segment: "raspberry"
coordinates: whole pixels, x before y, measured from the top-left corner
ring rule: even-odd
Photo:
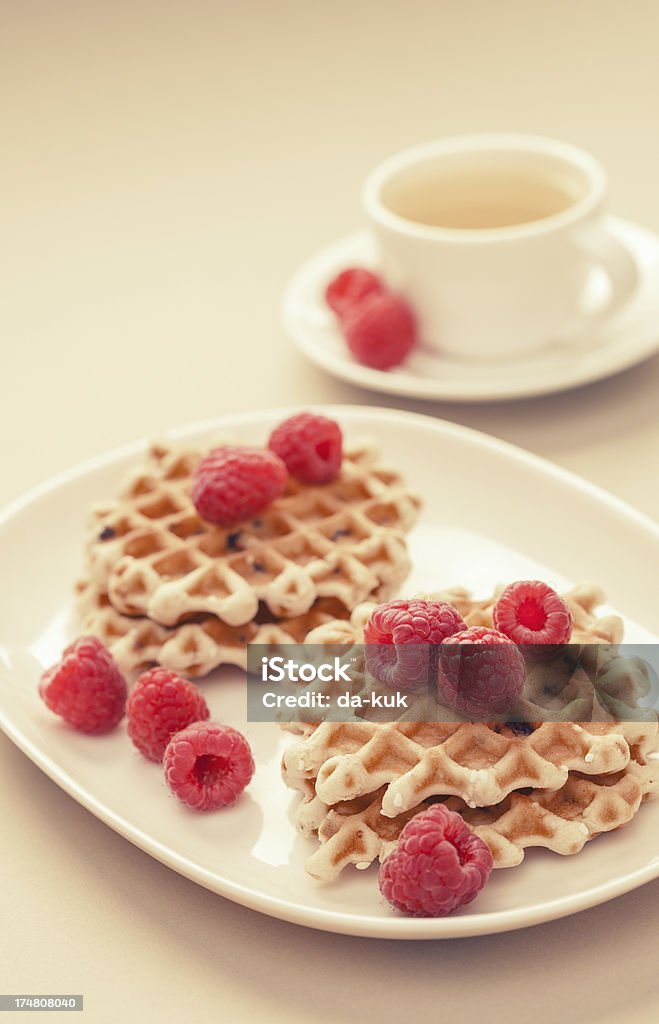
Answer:
[[[384,371],[399,364],[406,358],[416,341],[416,325],[414,316],[408,304],[399,296],[388,294],[374,294],[369,296],[345,318],[344,327],[348,347],[355,358],[364,365]]]
[[[440,646],[437,670],[438,697],[462,713],[480,720],[504,713],[514,706],[521,694],[525,683],[525,667],[524,658],[516,646],[508,637],[492,628],[475,626],[456,633]]]
[[[174,735],[167,745],[163,760],[166,781],[170,789],[183,803],[194,809],[204,811],[218,809],[232,804],[243,791],[251,779],[254,771],[254,764],[249,744],[243,735],[231,727],[211,722],[197,722]]]
[[[162,761],[166,746],[173,735],[194,722],[209,719],[209,710],[205,700],[198,688],[175,673],[162,668],[154,668],[139,677],[128,699],[126,708],[128,724],[128,735],[137,748],[147,759],[158,762]]]
[[[435,652],[428,646],[441,644],[447,637],[466,628],[464,621],[452,606],[443,602],[418,599],[407,600],[397,599],[374,608],[364,630],[367,666],[370,672],[379,682],[396,689],[427,682],[429,669],[434,660]]]
[[[442,804],[436,804],[415,816],[404,826],[395,849],[384,861],[380,869],[379,882],[381,892],[393,907],[409,915],[419,917],[442,917],[471,902],[484,887],[493,868],[493,857],[488,845],[471,831],[458,813],[450,811]]]
[[[374,273],[362,268],[350,268],[345,270],[332,280],[326,289],[325,296],[327,303],[339,318],[343,318],[359,305],[368,296],[381,293],[384,289],[381,281]]]
[[[320,415],[304,412],[291,417],[279,425],[272,433],[269,440],[269,447],[285,464],[290,474],[302,482],[312,484],[323,484],[335,479],[340,471],[342,459],[342,434],[339,426],[335,421]]]
[[[446,602],[416,598],[411,600],[397,599],[378,606],[373,610],[364,630],[364,642],[368,644],[395,644],[422,643],[439,644],[455,633],[466,628],[464,621],[454,607]]]
[[[225,527],[230,527],[259,513],[284,491],[287,479],[286,469],[282,461],[271,451],[241,446],[223,446],[212,450],[199,462],[193,473],[191,494],[194,505],[202,518]]]
[[[43,673],[39,687],[40,695],[48,707],[75,729],[90,734],[101,734],[109,731],[122,719],[125,710],[127,691],[126,681],[106,647],[95,637],[83,636],[66,648],[60,662]]]
[[[543,581],[518,581],[508,586],[502,593],[493,610],[493,620],[495,627],[520,646],[525,656],[533,660],[543,660],[554,656],[571,637],[573,620],[570,610],[564,599]]]

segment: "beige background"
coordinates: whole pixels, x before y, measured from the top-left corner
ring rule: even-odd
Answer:
[[[651,0],[557,0],[550,4],[505,0],[306,1],[122,2],[4,0],[0,5],[0,201],[1,501],[89,455],[169,426],[234,410],[303,401],[378,402],[378,397],[326,378],[295,353],[279,325],[279,296],[290,273],[315,249],[359,225],[358,186],[367,170],[390,151],[443,134],[482,129],[534,131],[566,138],[593,150],[611,170],[611,209],[659,229],[659,135],[656,130],[658,6]],[[1,872],[0,991],[84,991],[89,1021],[353,1021],[369,1016],[384,1023],[415,1012],[465,1022],[481,1011],[491,1020],[647,1021],[656,1019],[659,990],[655,942],[659,883],[575,918],[514,934],[442,944],[379,943],[314,933],[258,916],[207,893],[151,860],[80,809],[2,737],[0,747]],[[652,516],[659,496],[657,472],[659,359],[612,380],[571,394],[489,408],[407,403],[412,408],[457,420],[521,444],[609,488]]]

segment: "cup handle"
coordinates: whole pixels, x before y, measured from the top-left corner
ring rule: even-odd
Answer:
[[[609,301],[601,308],[583,315],[573,329],[566,332],[561,340],[572,342],[590,339],[592,329],[616,316],[628,301],[636,288],[639,277],[637,265],[625,245],[610,232],[601,220],[576,229],[572,236],[575,246],[590,259],[593,264],[601,266],[609,277],[611,288]]]

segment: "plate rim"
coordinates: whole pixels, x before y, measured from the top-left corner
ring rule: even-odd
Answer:
[[[10,740],[59,787],[116,832],[152,857],[190,880],[234,902],[278,919],[328,932],[373,938],[414,940],[455,938],[492,934],[529,927],[568,916],[617,897],[659,877],[659,857],[623,877],[604,882],[579,894],[560,897],[541,908],[527,907],[439,919],[386,918],[310,907],[259,891],[208,871],[149,835],[104,804],[28,737],[0,705],[0,727]],[[491,451],[505,452],[508,457],[571,485],[606,504],[645,531],[659,546],[659,524],[620,498],[576,474],[518,446],[469,427],[419,413],[376,406],[324,405],[316,403],[225,415],[173,428],[163,435],[175,440],[208,434],[219,429],[283,418],[303,409],[314,408],[338,417],[347,416],[366,421],[379,418],[402,421],[448,436],[470,441]],[[94,471],[142,452],[150,441],[142,438],[78,463],[38,484],[0,510],[0,540],[4,528],[34,502]]]
[[[453,381],[412,376],[403,372],[380,371],[337,356],[313,342],[295,312],[296,297],[300,287],[337,250],[361,244],[369,237],[369,230],[362,227],[322,247],[303,262],[288,280],[281,300],[281,316],[284,327],[299,351],[314,364],[336,378],[381,394],[391,394],[414,399],[477,404],[516,401],[575,390],[619,374],[641,363],[659,351],[659,327],[654,338],[644,344],[622,350],[612,365],[606,362],[594,363],[568,379],[545,377],[540,371],[532,384],[527,381],[498,387],[496,391],[488,390],[486,385],[470,385],[463,380]],[[627,218],[607,215],[604,222],[615,230],[621,226],[643,235],[648,243],[652,239],[659,254],[659,234],[648,227]]]

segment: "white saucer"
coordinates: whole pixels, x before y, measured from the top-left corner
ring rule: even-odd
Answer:
[[[321,251],[297,272],[286,289],[283,302],[284,324],[301,351],[311,360],[336,377],[375,391],[447,401],[498,401],[566,390],[604,378],[637,364],[659,350],[659,235],[621,218],[608,217],[607,228],[626,245],[638,265],[639,288],[624,310],[599,330],[589,346],[551,346],[522,360],[494,362],[461,361],[418,348],[401,368],[381,372],[361,365],[351,357],[335,318],[324,302],[324,287],[335,274],[349,266],[363,266],[377,270],[375,246],[368,231],[357,232]],[[593,272],[593,291],[602,285],[598,271]]]

